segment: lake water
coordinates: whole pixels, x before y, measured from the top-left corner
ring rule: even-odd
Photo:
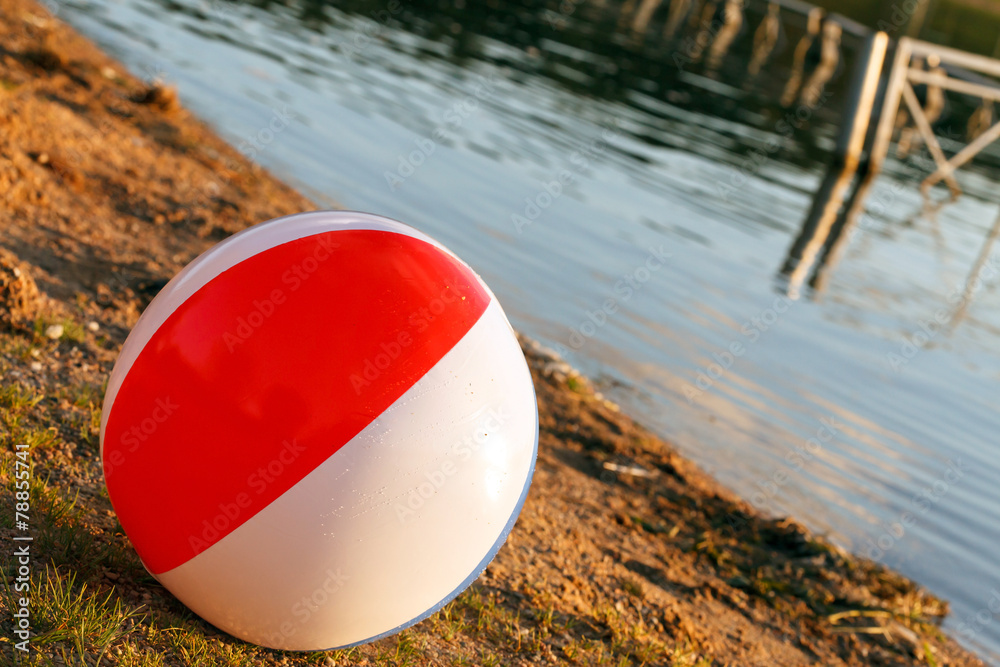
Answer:
[[[867,203],[868,212],[822,293],[787,299],[778,272],[819,187],[834,138],[849,65],[840,64],[825,100],[796,131],[781,123],[787,112],[777,105],[805,19],[788,17],[772,60],[756,80],[745,73],[758,16],[749,20],[717,69],[684,61],[691,49],[663,39],[661,11],[643,40],[634,39],[604,4],[564,1],[551,12],[529,4],[352,1],[336,9],[319,4],[199,2],[195,0],[74,0],[61,5],[59,14],[143,76],[177,84],[184,103],[257,161],[317,200],[398,218],[437,237],[470,263],[495,290],[517,329],[560,349],[614,400],[760,509],[796,517],[853,550],[876,557],[953,602],[949,627],[969,646],[1000,663],[1000,618],[981,613],[1000,584],[1000,454],[997,404],[1000,362],[1000,248],[992,251],[979,288],[960,315],[964,284],[999,209],[988,167],[961,175],[968,194],[933,216],[920,216],[919,162],[890,160]],[[845,33],[844,52],[853,55],[859,39]],[[949,325],[926,324],[937,316]]]

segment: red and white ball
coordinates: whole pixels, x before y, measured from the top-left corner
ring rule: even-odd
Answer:
[[[532,382],[516,337],[494,295],[469,267],[436,241],[401,223],[368,214],[322,211],[279,218],[241,232],[202,254],[173,279],[150,304],[127,339],[109,380],[101,425],[101,452],[109,495],[123,527],[149,572],[194,612],[222,630],[253,643],[279,649],[318,650],[356,645],[394,633],[430,615],[468,586],[492,560],[511,529],[525,499],[537,453],[538,417]]]

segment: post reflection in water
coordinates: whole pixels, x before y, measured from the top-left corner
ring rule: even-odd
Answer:
[[[856,176],[849,166],[834,163],[828,169],[797,236],[791,246],[778,274],[779,287],[792,299],[800,298],[806,289],[815,296],[824,292],[835,268],[842,258],[859,221],[867,197],[877,174],[869,170],[860,177],[849,195],[845,196]],[[1000,212],[984,240],[981,249],[966,278],[963,296],[949,319],[953,327],[960,322],[976,291],[977,278],[987,263],[993,246],[1000,235]],[[925,199],[924,207],[915,215],[935,215],[940,207]]]
[[[845,202],[845,195],[855,176],[855,170],[848,165],[833,164],[827,171],[799,233],[789,250],[788,255],[779,273],[784,285],[784,290],[791,299],[799,298],[806,283],[815,291],[821,291],[819,277],[829,258],[837,254],[833,251],[842,245],[848,220],[848,211],[853,213],[852,225],[856,224],[858,211],[861,207],[858,198],[860,187],[855,188],[849,200]]]

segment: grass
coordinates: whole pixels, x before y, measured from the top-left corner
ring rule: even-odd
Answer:
[[[47,337],[45,333],[49,326],[56,325],[62,325],[63,331],[59,339],[61,341],[67,341],[75,343],[83,343],[86,338],[86,329],[72,318],[59,318],[39,317],[35,320],[33,329],[36,340],[43,340]]]
[[[25,414],[33,408],[44,398],[44,394],[33,390],[17,383],[11,383],[0,386],[0,420],[6,425],[9,418]]]
[[[99,440],[101,416],[101,409],[106,383],[99,385],[85,382],[74,385],[70,385],[55,392],[52,397],[60,403],[65,401],[69,408],[77,408],[68,410],[63,422],[66,429],[71,433],[77,436],[76,441],[85,446],[95,454],[99,451]]]
[[[88,589],[86,584],[77,585],[75,573],[63,574],[47,568],[43,574],[33,580],[34,600],[32,622],[40,632],[32,639],[32,643],[44,657],[58,656],[65,665],[88,664],[87,658],[92,658],[92,667],[98,667],[107,656],[109,649],[127,635],[133,620],[141,618],[139,609],[129,609],[111,592],[103,594]]]

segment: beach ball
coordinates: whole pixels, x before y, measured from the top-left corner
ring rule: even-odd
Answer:
[[[537,452],[538,416],[532,381],[518,341],[495,296],[473,270],[437,241],[399,222],[363,213],[322,211],[287,216],[252,227],[216,245],[189,264],[154,298],[129,335],[109,379],[101,424],[101,455],[109,496],[124,530],[148,571],[187,607],[217,628],[249,642],[276,649],[319,650],[352,646],[392,634],[429,616],[471,584],[499,551],[526,498]]]

